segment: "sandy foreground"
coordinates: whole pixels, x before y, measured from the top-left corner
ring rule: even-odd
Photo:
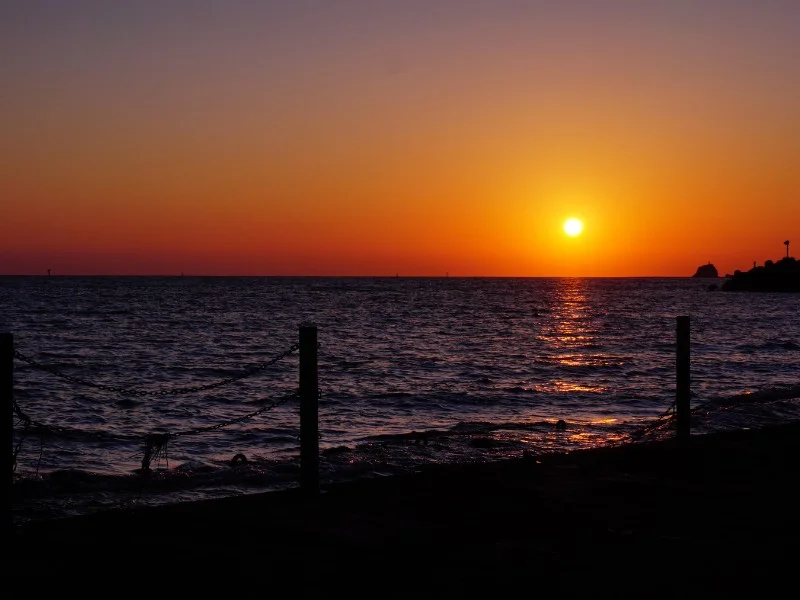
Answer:
[[[195,585],[247,596],[299,595],[318,597],[339,597],[365,591],[375,597],[537,596],[546,591],[566,595],[624,593],[644,598],[657,596],[712,597],[775,594],[779,586],[790,585],[785,597],[795,597],[800,568],[800,465],[800,423],[783,426],[674,440],[477,465],[430,467],[417,474],[325,486],[319,497],[307,498],[297,490],[105,513],[18,526],[12,533],[4,571],[14,577],[59,580],[82,573],[122,576],[135,587],[156,575],[168,585]]]

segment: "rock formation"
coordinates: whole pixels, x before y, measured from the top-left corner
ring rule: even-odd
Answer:
[[[719,276],[716,267],[710,262],[706,265],[702,265],[698,267],[693,277],[696,278],[716,278]]]

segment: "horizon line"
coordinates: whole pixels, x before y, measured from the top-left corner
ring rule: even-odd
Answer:
[[[6,274],[0,273],[0,277],[32,277],[51,278],[55,277],[66,278],[87,278],[91,277],[104,278],[208,278],[336,278],[409,279],[688,279],[724,279],[727,275],[721,275],[717,277],[695,277],[691,275],[448,275],[369,275],[326,275],[304,274],[206,274],[116,274],[111,273],[101,274],[51,274],[29,273]]]

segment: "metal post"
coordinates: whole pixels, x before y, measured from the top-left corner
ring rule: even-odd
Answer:
[[[0,416],[0,435],[1,441],[0,445],[6,449],[2,452],[2,470],[4,474],[2,478],[2,488],[0,492],[0,510],[4,530],[10,531],[12,523],[12,504],[11,499],[13,483],[13,414],[13,386],[14,346],[13,335],[9,333],[0,333]]]
[[[307,495],[316,495],[319,490],[319,454],[318,399],[317,326],[301,326],[299,330],[299,379],[300,401],[301,475],[301,487]]]
[[[690,316],[677,316],[676,355],[676,398],[677,428],[678,438],[689,438],[690,432]]]

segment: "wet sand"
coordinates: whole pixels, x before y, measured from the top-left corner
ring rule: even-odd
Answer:
[[[136,584],[157,574],[175,584],[185,580],[223,586],[239,595],[269,597],[279,589],[325,598],[372,589],[373,596],[472,597],[479,594],[535,596],[546,589],[570,596],[583,592],[632,593],[638,597],[673,596],[706,597],[761,592],[783,583],[795,586],[798,555],[800,423],[777,427],[578,452],[480,465],[431,467],[417,474],[326,486],[318,497],[309,499],[297,490],[98,514],[19,526],[12,536],[13,550],[6,565],[15,576],[65,577],[81,569],[119,575]]]

